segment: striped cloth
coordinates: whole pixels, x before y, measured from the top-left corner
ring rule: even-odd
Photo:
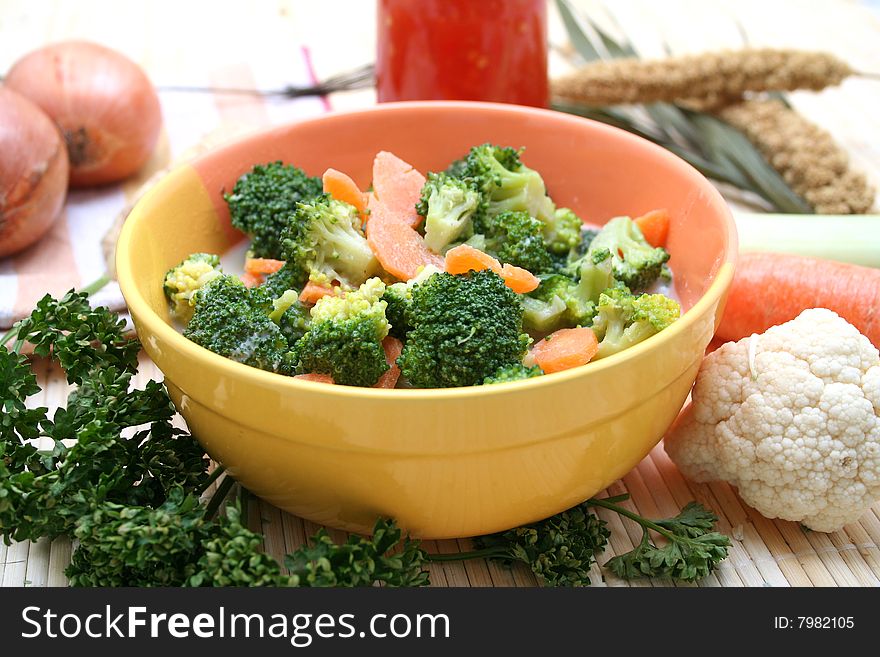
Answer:
[[[37,301],[47,293],[59,295],[100,278],[108,269],[108,258],[112,258],[112,243],[119,216],[134,202],[143,186],[169,166],[252,129],[319,114],[329,109],[326,100],[317,98],[289,99],[225,94],[160,92],[164,127],[156,151],[152,159],[137,176],[120,184],[103,188],[71,191],[61,216],[47,235],[29,249],[0,261],[0,330],[29,314]],[[203,79],[187,80],[187,84],[198,86],[273,89],[313,83],[315,79],[307,48],[300,48],[297,61],[283,60],[284,70],[277,70],[279,59],[231,65],[205,72]],[[117,284],[113,282],[93,296],[93,304],[124,310],[124,301]]]

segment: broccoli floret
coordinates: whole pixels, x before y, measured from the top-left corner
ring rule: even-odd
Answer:
[[[526,269],[535,274],[547,272],[552,269],[552,259],[544,244],[542,230],[544,225],[526,212],[512,212],[508,211],[495,215],[484,215],[474,222],[474,230],[485,237],[484,249],[503,263],[508,263]]]
[[[320,298],[311,311],[311,322],[307,331],[285,357],[285,365],[291,374],[319,373],[330,374],[336,384],[368,387],[374,385],[381,375],[389,369],[381,341],[389,334],[389,324],[385,316],[386,303],[382,298],[386,288],[384,283],[377,277],[368,280],[356,290],[349,291],[343,296],[330,295]]]
[[[488,203],[487,208],[488,214],[495,215],[506,211],[525,212],[545,224],[554,220],[555,205],[547,195],[545,184],[539,173],[523,165],[520,160],[518,151],[508,147],[500,147],[489,144],[472,147],[467,157],[463,176],[472,182],[483,195]]]
[[[437,174],[429,173],[416,208],[417,213],[425,218],[425,243],[428,248],[437,253],[441,253],[448,246],[462,236],[471,234],[472,218],[482,206],[482,196],[471,184],[443,173]]]
[[[286,264],[277,271],[267,276],[264,282],[255,289],[263,291],[269,299],[273,300],[278,298],[284,294],[287,290],[301,290],[308,278],[302,270],[291,264],[285,263]]]
[[[409,327],[406,321],[406,311],[412,299],[412,288],[406,283],[402,282],[398,282],[391,285],[387,286],[382,298],[387,303],[386,312],[386,317],[390,324],[390,335],[401,340],[405,339]]]
[[[517,295],[505,285],[502,278],[490,270],[460,274],[436,273],[412,289],[412,301],[408,309],[407,318],[411,328],[407,336],[407,342],[398,361],[403,375],[416,387],[433,388],[478,385],[504,365],[521,362],[531,340],[522,331],[522,306]]]
[[[486,385],[527,379],[543,375],[543,371],[539,367],[535,366],[528,367],[520,363],[514,363],[500,368],[492,375],[484,379],[483,384]]]
[[[527,328],[542,333],[551,332],[557,329],[589,324],[596,311],[596,305],[602,292],[616,284],[612,276],[612,266],[610,254],[605,248],[583,257],[579,262],[573,272],[578,278],[573,279],[561,274],[546,276],[536,290],[530,294],[531,301],[524,302],[525,307],[524,324]]]
[[[378,261],[369,246],[361,228],[361,220],[357,209],[349,204],[323,195],[310,201],[297,203],[295,211],[283,232],[282,239],[283,257],[291,267],[317,283],[327,285],[337,280],[344,288],[356,288],[378,271]]]
[[[680,317],[680,306],[675,300],[660,294],[646,294],[635,296],[624,288],[618,287],[608,290],[600,296],[592,328],[599,340],[598,358],[606,357],[636,344],[666,328]]]
[[[391,326],[390,335],[404,341],[410,328],[407,318],[407,310],[412,300],[412,291],[415,286],[423,282],[435,273],[440,273],[440,269],[433,265],[427,265],[413,278],[406,282],[399,282],[388,285],[382,298],[387,303],[386,316]]]
[[[443,173],[445,173],[455,178],[463,178],[467,165],[466,156],[452,161]]]
[[[289,217],[294,211],[297,202],[308,200],[322,193],[321,179],[307,176],[301,169],[278,161],[256,166],[238,179],[231,194],[224,195],[230,211],[232,225],[252,237],[251,251],[255,257],[282,258],[280,238]]]
[[[608,249],[612,256],[614,277],[635,292],[646,290],[661,275],[664,265],[669,259],[670,255],[664,248],[651,246],[644,238],[636,223],[630,217],[617,217],[608,222],[590,244],[590,253],[602,248]]]
[[[195,296],[199,289],[212,280],[222,275],[219,256],[205,253],[194,253],[166,273],[163,286],[164,292],[171,305],[171,312],[174,317],[185,324],[191,319],[195,302]]]
[[[298,292],[294,289],[289,289],[273,301],[272,310],[269,315],[270,319],[277,324],[290,345],[294,345],[307,331],[311,321],[310,309],[300,302]]]
[[[223,275],[206,284],[196,295],[193,317],[184,331],[184,335],[194,342],[216,353],[236,361],[265,370],[276,371],[289,344],[277,325],[270,319],[261,302],[236,276]]]
[[[578,249],[583,239],[583,222],[570,208],[557,208],[551,219],[545,221],[543,227],[543,237],[547,250],[554,255],[566,255]]]

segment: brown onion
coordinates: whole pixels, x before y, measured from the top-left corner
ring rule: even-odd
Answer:
[[[35,242],[47,232],[59,215],[66,196],[69,168],[65,145],[55,124],[33,103],[11,90],[0,86],[0,258],[15,253]]]
[[[57,123],[67,144],[71,164],[70,183],[74,186],[93,186],[121,180],[136,172],[149,158],[156,144],[161,125],[161,116],[159,100],[154,88],[141,68],[122,54],[100,45],[81,41],[69,41],[50,45],[29,53],[16,62],[8,73],[5,82],[7,86],[35,102]]]

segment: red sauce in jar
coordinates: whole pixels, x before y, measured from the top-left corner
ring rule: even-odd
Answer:
[[[378,0],[377,62],[376,67],[378,101],[431,99],[438,100],[480,100],[542,106],[548,105],[547,53],[547,0]]]

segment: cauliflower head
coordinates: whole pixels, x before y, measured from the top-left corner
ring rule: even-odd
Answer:
[[[705,358],[693,389],[691,404],[665,441],[665,450],[686,477],[698,482],[724,480],[737,487],[743,500],[767,517],[798,521],[815,531],[832,532],[858,519],[880,495],[880,354],[858,330],[829,309],[813,309],[802,312],[796,319],[734,343],[726,344]]]

